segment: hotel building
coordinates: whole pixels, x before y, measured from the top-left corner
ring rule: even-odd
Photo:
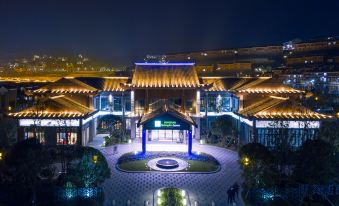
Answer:
[[[283,84],[281,79],[266,77],[253,78],[249,77],[202,76],[198,74],[194,63],[136,63],[133,75],[124,77],[119,76],[98,78],[92,77],[63,78],[34,90],[27,91],[27,95],[33,96],[38,100],[35,105],[21,111],[8,113],[9,117],[18,119],[19,128],[18,139],[32,138],[33,129],[43,144],[73,144],[86,145],[95,138],[98,128],[104,126],[99,124],[100,119],[108,115],[113,115],[121,117],[123,124],[132,139],[140,139],[143,144],[142,150],[146,151],[146,144],[150,141],[167,141],[176,142],[188,145],[188,152],[192,151],[192,139],[201,139],[201,133],[211,127],[212,122],[219,116],[226,115],[230,116],[236,124],[237,134],[237,142],[242,145],[251,142],[258,142],[270,147],[275,144],[274,136],[280,129],[284,128],[292,139],[293,146],[298,146],[307,139],[315,138],[321,122],[333,118],[330,116],[314,112],[302,106],[298,101],[301,97],[310,95],[302,90],[294,89]]]

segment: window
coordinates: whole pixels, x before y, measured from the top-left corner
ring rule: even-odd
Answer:
[[[221,108],[222,106],[222,112],[226,112],[230,111],[230,98],[228,97],[222,97],[222,103]]]
[[[129,98],[125,99],[125,111],[131,111],[131,99],[128,97]]]
[[[108,97],[106,96],[102,96],[100,97],[101,99],[101,110],[108,110],[109,108],[109,104]]]
[[[41,144],[45,144],[45,138],[44,131],[37,131],[35,134],[37,139],[38,139]],[[30,130],[28,129],[30,128],[26,129],[25,128],[24,137],[25,139],[34,138],[34,132]]]
[[[113,102],[114,106],[113,104],[114,110],[115,111],[122,111],[122,106],[121,97],[117,96],[114,96],[113,99],[114,99]]]
[[[98,97],[94,97],[94,107],[95,109],[99,109],[100,105],[99,104],[99,98],[101,97],[96,96]]]
[[[77,143],[77,132],[75,128],[62,128],[57,130],[57,144],[65,145],[68,144],[72,145]]]
[[[216,97],[208,97],[208,112],[216,112]]]
[[[206,106],[205,97],[201,97],[200,100],[200,112],[205,112]]]

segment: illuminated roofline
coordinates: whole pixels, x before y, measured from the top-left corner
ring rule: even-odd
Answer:
[[[189,63],[178,63],[180,62],[174,63],[170,63],[164,62],[166,63],[152,62],[148,62],[150,63],[145,62],[143,63],[135,63],[135,65],[140,66],[193,66],[196,64],[191,62]]]

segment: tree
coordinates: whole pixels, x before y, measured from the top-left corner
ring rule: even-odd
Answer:
[[[16,191],[19,195],[28,194],[35,203],[36,196],[36,189],[38,185],[42,182],[42,177],[46,169],[52,169],[50,166],[53,160],[47,150],[46,151],[36,138],[31,138],[20,142],[15,145],[13,149],[9,152],[8,157],[5,159],[8,170],[7,174],[9,175],[10,183],[16,186]]]
[[[338,121],[335,121],[331,122],[322,122],[322,124],[319,131],[319,138],[329,143],[335,147],[337,152],[339,151],[339,129],[338,131],[339,126],[339,122]]]
[[[91,148],[86,148],[83,148],[82,155],[80,161],[75,167],[70,169],[70,174],[72,179],[76,182],[78,186],[87,187],[94,187],[103,182],[105,179],[110,177],[110,170],[108,166],[107,162],[104,156],[98,150]]]
[[[0,121],[0,148],[5,148],[12,145],[16,143],[17,139],[16,137],[17,133],[17,131],[16,120],[7,118],[2,118]]]
[[[212,124],[211,133],[215,138],[223,140],[227,146],[233,143],[235,143],[236,137],[236,127],[235,123],[230,116],[228,116],[224,115],[226,116],[221,116],[216,119]]]
[[[273,121],[270,125],[269,131],[271,135],[271,140],[273,144],[271,144],[272,148],[272,153],[274,157],[274,164],[279,172],[278,181],[279,179],[279,184],[283,184],[284,180],[289,175],[291,171],[291,167],[294,163],[294,154],[292,146],[293,140],[293,135],[290,131],[289,129],[289,125],[288,121],[278,120],[277,121]]]
[[[277,173],[273,164],[273,156],[271,152],[263,145],[259,143],[250,143],[241,147],[239,151],[240,162],[242,166],[244,172],[243,172],[245,188],[249,191],[250,189],[274,186],[277,178]]]
[[[122,141],[125,136],[124,135],[123,126],[121,118],[117,116],[113,115],[108,115],[103,117],[99,120],[98,129],[102,129],[106,130],[110,135],[109,137],[112,141],[114,138],[119,140]],[[108,140],[107,142],[109,142]]]
[[[298,158],[294,170],[294,176],[296,180],[302,183],[311,184],[328,184],[336,178],[339,173],[337,164],[339,164],[338,158],[336,158],[333,145],[330,144],[320,139],[314,140],[307,140],[300,148],[298,152]]]

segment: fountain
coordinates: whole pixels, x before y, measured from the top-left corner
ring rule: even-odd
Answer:
[[[156,164],[159,168],[166,169],[173,169],[179,167],[179,165],[178,161],[174,160],[176,159],[171,159],[167,158],[165,159],[161,159],[156,162]]]

